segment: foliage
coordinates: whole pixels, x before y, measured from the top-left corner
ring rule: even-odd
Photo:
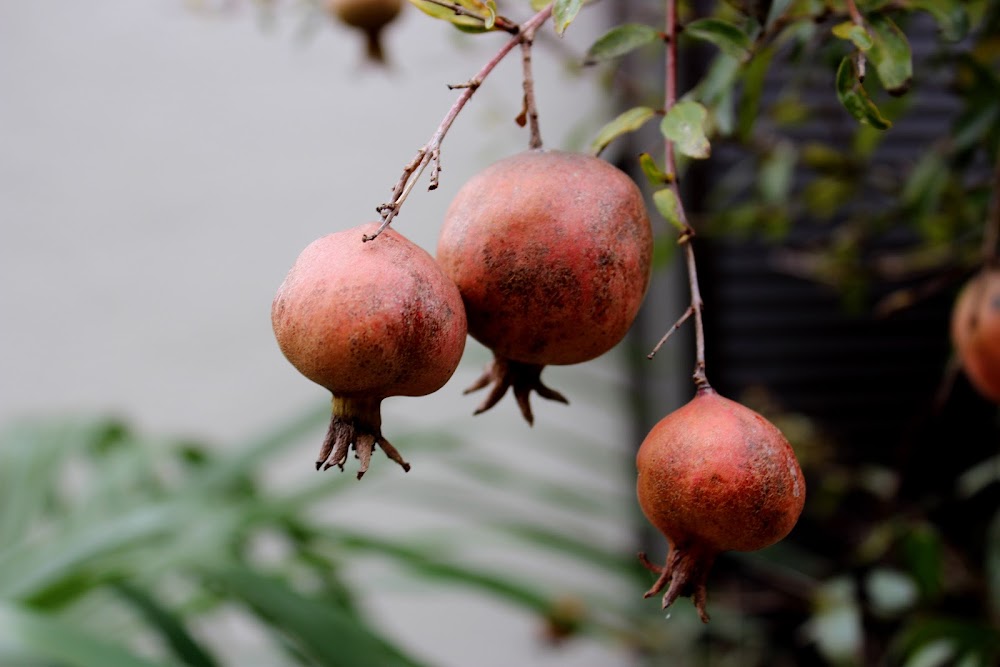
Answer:
[[[635,634],[621,622],[629,616],[630,600],[608,600],[598,592],[568,591],[524,574],[499,572],[477,562],[444,556],[461,553],[466,534],[456,532],[429,539],[412,534],[381,537],[374,531],[325,520],[323,510],[360,484],[350,475],[312,473],[309,483],[274,484],[269,470],[309,435],[311,445],[330,414],[324,405],[250,442],[220,449],[195,442],[140,435],[117,420],[52,419],[14,424],[0,432],[0,664],[96,667],[178,665],[209,667],[232,663],[226,635],[216,636],[209,630],[220,613],[233,614],[264,634],[261,641],[281,665],[425,665],[393,644],[364,608],[362,592],[350,580],[351,563],[376,557],[406,577],[473,589],[534,615],[554,640],[580,632],[603,638]],[[616,493],[582,493],[554,479],[530,476],[500,463],[455,454],[456,442],[446,433],[421,433],[402,438],[407,446],[420,450],[424,461],[437,458],[480,489],[474,501],[467,488],[435,478],[414,479],[415,490],[384,502],[465,516],[479,531],[520,551],[559,554],[559,558],[594,571],[594,579],[615,579],[638,591],[643,581],[630,549],[612,550],[567,529],[565,520],[584,526],[598,516],[628,510]],[[564,513],[562,526],[544,523],[530,506],[525,513],[511,512],[495,489],[518,489],[524,498]],[[615,461],[601,445],[577,441],[579,454],[614,471]],[[392,469],[379,465],[363,481],[367,489]]]

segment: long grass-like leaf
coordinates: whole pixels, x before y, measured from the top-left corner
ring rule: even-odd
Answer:
[[[447,561],[427,553],[402,541],[393,541],[367,534],[348,531],[327,531],[326,536],[342,547],[376,554],[391,559],[401,565],[426,577],[438,579],[473,587],[535,612],[544,613],[551,607],[551,600],[531,584],[507,575],[498,575],[479,568],[474,568]]]
[[[58,665],[62,667],[167,667],[167,663],[160,662],[138,656],[126,648],[83,631],[66,622],[9,604],[0,602],[0,664],[7,665],[18,661],[23,663],[41,665]]]
[[[79,573],[79,569],[97,558],[148,543],[169,533],[180,519],[174,507],[165,504],[143,507],[95,525],[77,525],[46,540],[35,542],[24,542],[0,550],[0,598],[21,599],[36,595],[48,587],[58,584],[61,579]]]
[[[395,667],[420,667],[418,663],[377,635],[362,620],[343,609],[299,593],[283,581],[240,566],[206,569],[204,575],[208,581],[223,587],[230,596],[243,602],[271,628],[275,630],[298,651],[325,667],[357,667],[367,665],[391,665]]]
[[[190,634],[182,618],[165,607],[145,590],[126,581],[119,581],[114,584],[113,589],[143,616],[148,626],[158,633],[177,658],[189,667],[218,667],[219,664],[207,649]]]

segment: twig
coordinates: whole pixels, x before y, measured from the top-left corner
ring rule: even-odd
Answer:
[[[362,236],[363,241],[373,240],[391,223],[426,167],[432,162],[435,164],[431,179],[431,189],[436,188],[440,169],[440,147],[444,138],[460,112],[484,80],[503,59],[517,46],[522,43],[525,35],[532,35],[536,29],[552,16],[552,3],[518,26],[517,33],[466,83],[455,87],[463,90],[427,143],[417,153],[413,160],[406,166],[400,179],[392,190],[392,200],[376,208],[382,219],[380,226],[372,234]]]
[[[539,126],[539,120],[534,90],[534,85],[532,73],[532,48],[536,26],[522,31],[521,47],[522,55],[524,106],[521,118],[526,118],[530,129],[529,148],[536,149],[543,147]]]
[[[861,27],[865,27],[864,19],[856,4],[855,0],[845,0],[845,4],[852,22]]]
[[[696,360],[692,377],[696,387],[700,389],[709,385],[706,373],[704,328],[702,315],[703,305],[699,285],[695,257],[691,241],[695,237],[695,232],[688,222],[680,194],[674,145],[670,140],[665,140],[665,156],[667,173],[673,176],[669,185],[676,196],[678,217],[682,227],[678,242],[684,246],[691,299],[690,307],[660,341],[649,356],[651,358],[668,337],[685,321],[693,316],[695,328],[696,348]],[[669,113],[677,100],[677,45],[678,19],[677,0],[666,0],[666,20],[665,31],[666,37],[665,112]]]

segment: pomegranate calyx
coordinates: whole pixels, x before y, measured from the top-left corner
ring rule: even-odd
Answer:
[[[533,415],[529,400],[531,391],[537,392],[542,398],[568,404],[568,400],[559,392],[545,385],[539,377],[545,365],[519,362],[495,356],[493,360],[474,384],[463,392],[467,394],[492,385],[489,393],[485,399],[475,410],[475,416],[482,413],[496,405],[505,394],[508,388],[512,388],[516,400],[523,416],[529,425],[533,425]]]
[[[336,465],[343,472],[349,449],[353,448],[360,463],[356,478],[360,479],[368,469],[375,446],[379,446],[386,455],[401,466],[407,473],[410,469],[410,464],[403,459],[401,455],[381,434],[381,419],[380,406],[381,400],[368,397],[340,397],[334,396],[331,422],[316,462],[316,470],[326,470]]]
[[[683,547],[671,546],[664,567],[651,563],[643,552],[638,555],[640,561],[646,568],[660,575],[643,597],[648,598],[659,593],[665,588],[667,589],[662,598],[662,608],[666,610],[679,596],[691,597],[702,623],[708,623],[710,618],[706,610],[707,594],[706,588],[707,578],[717,553],[692,543]]]

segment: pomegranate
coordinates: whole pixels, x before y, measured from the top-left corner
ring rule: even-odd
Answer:
[[[381,433],[380,401],[389,396],[422,396],[440,389],[453,374],[463,353],[467,332],[466,319],[460,295],[429,254],[395,231],[387,228],[377,239],[364,243],[361,236],[373,233],[379,224],[371,223],[319,238],[301,252],[278,291],[272,306],[272,324],[281,351],[302,374],[333,393],[333,417],[315,467],[343,466],[352,445],[360,462],[359,479],[367,469],[375,445],[408,471],[410,466]]]
[[[494,362],[467,392],[493,385],[477,414],[494,406],[511,386],[525,420],[533,422],[529,398],[531,390],[548,399],[567,402],[564,396],[544,385],[539,376],[546,365],[568,365],[590,360],[609,350],[627,334],[649,286],[653,235],[641,192],[625,173],[600,159],[586,155],[536,149],[504,158],[474,176],[459,190],[446,213],[437,248],[438,263],[459,288],[466,308],[470,334],[494,352]]]
[[[721,396],[705,383],[692,400],[657,423],[644,440],[636,456],[638,501],[645,516],[669,541],[669,551],[664,567],[653,565],[640,553],[641,560],[660,576],[644,597],[651,597],[667,587],[661,606],[668,607],[679,595],[691,596],[702,620],[707,623],[705,580],[717,555],[725,550],[754,551],[776,543],[791,531],[803,509],[806,482],[790,444],[776,427],[755,411]]]
[[[951,337],[964,371],[970,382],[981,394],[994,402],[1000,403],[1000,268],[994,267],[982,270],[967,283],[960,292],[952,312],[951,325]]]
[[[329,14],[343,23],[362,32],[366,39],[367,55],[370,60],[380,63],[386,62],[381,40],[383,29],[394,20],[402,10],[404,0],[327,0],[326,7]]]

